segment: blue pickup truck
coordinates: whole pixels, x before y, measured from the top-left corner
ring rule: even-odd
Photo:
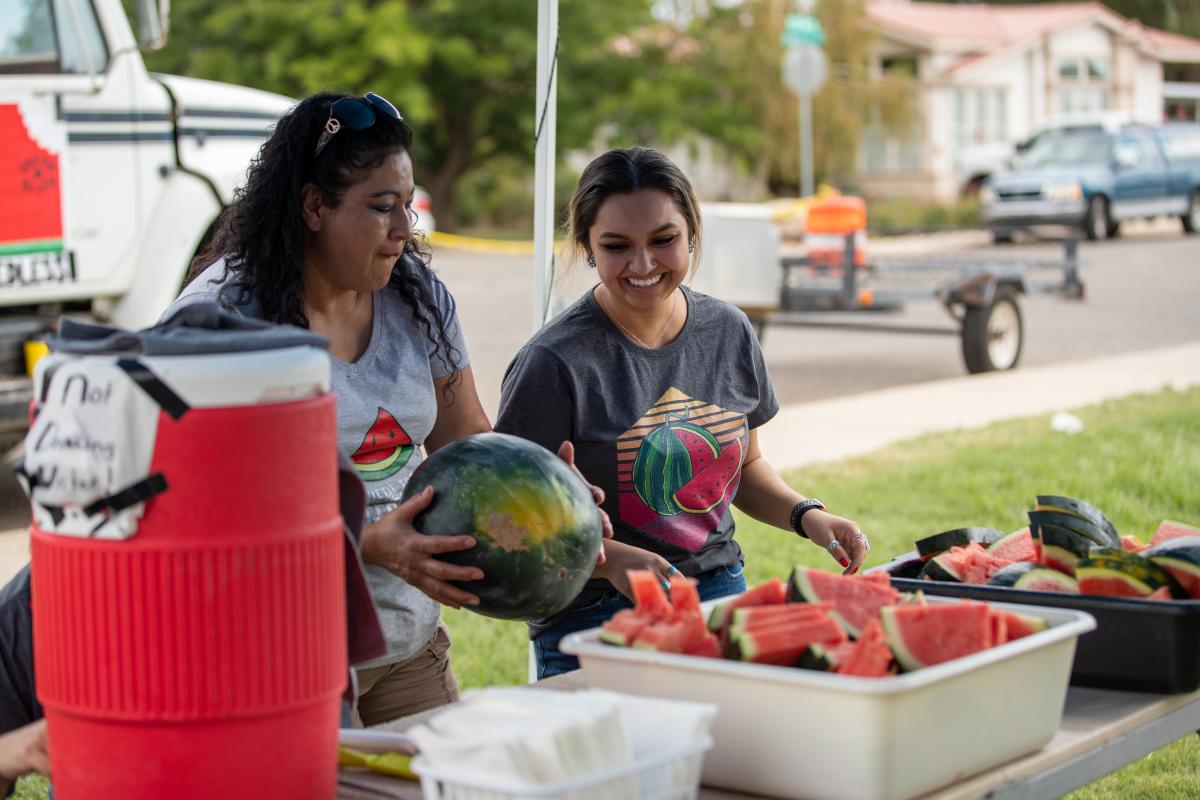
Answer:
[[[1081,227],[1088,239],[1098,240],[1116,235],[1123,220],[1178,215],[1187,234],[1200,231],[1200,123],[1172,123],[1157,127],[1136,124],[1067,131],[1041,140],[1027,153],[1018,170],[991,176],[980,191],[980,217],[997,242],[1011,241],[1014,230],[1035,225],[1051,224]]]

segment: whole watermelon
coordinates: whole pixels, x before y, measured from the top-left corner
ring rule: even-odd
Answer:
[[[413,520],[417,530],[427,535],[474,535],[478,543],[472,549],[438,556],[446,562],[481,568],[485,579],[455,584],[479,597],[481,603],[470,610],[500,619],[527,620],[549,616],[563,610],[576,597],[591,574],[601,547],[602,531],[600,516],[588,487],[570,467],[549,450],[527,440],[500,433],[480,433],[458,440],[436,451],[413,472],[403,495],[406,500],[430,484],[436,490],[430,506]]]

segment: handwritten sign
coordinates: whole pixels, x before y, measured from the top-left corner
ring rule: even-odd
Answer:
[[[111,500],[146,482],[155,443],[160,408],[111,357],[63,358],[51,356],[44,370],[40,364],[38,385],[45,387],[36,418],[26,438],[22,479],[31,500],[35,522],[43,531],[65,535],[109,539],[126,539],[134,536],[145,502],[115,503]]]

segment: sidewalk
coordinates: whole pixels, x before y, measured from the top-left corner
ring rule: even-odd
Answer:
[[[811,403],[786,406],[765,428],[759,443],[767,460],[779,470],[869,453],[884,446],[929,433],[984,426],[999,420],[1047,414],[1137,393],[1200,385],[1200,342],[1080,362],[961,377]],[[25,529],[0,532],[0,582],[5,582],[28,561],[28,538]]]
[[[981,427],[1000,420],[1051,413],[1138,393],[1157,391],[1169,386],[1178,389],[1200,384],[1200,342],[1071,363],[972,375],[786,407],[764,427],[759,443],[765,458],[779,470],[867,453],[893,443],[934,432]]]

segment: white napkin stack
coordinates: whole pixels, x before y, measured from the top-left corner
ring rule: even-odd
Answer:
[[[637,761],[707,737],[717,709],[714,705],[645,698],[598,690],[569,692],[520,688],[492,688],[464,693],[463,700],[407,732],[419,745],[422,759],[439,772],[451,773],[472,784],[503,786],[513,785],[542,786],[565,783],[629,766]],[[587,797],[637,797],[636,780],[632,779],[598,793],[594,786]]]

